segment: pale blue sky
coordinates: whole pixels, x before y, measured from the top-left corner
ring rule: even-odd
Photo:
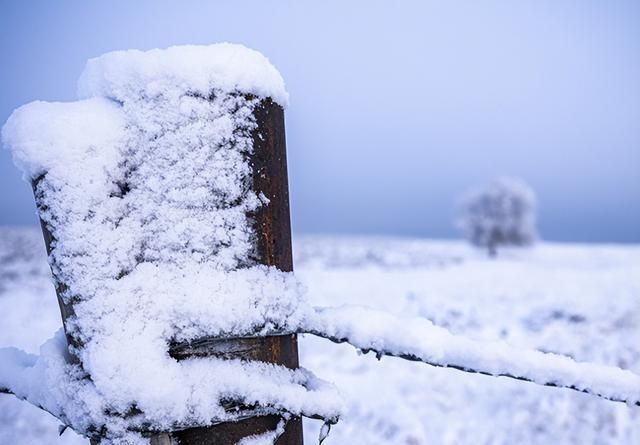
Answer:
[[[436,237],[456,237],[452,222],[456,197],[468,187],[504,174],[522,177],[537,191],[540,203],[540,232],[551,240],[640,242],[640,2],[634,1],[380,1],[106,1],[0,1],[0,121],[4,122],[14,108],[32,100],[66,101],[75,99],[75,84],[86,59],[114,49],[164,47],[176,44],[228,41],[241,43],[265,53],[284,75],[291,97],[287,123],[293,225],[297,232],[376,233]],[[0,153],[0,224],[34,225],[37,221],[29,188],[2,149]]]

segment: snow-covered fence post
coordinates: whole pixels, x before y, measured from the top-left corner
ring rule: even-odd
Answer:
[[[270,205],[260,207],[250,214],[256,238],[254,258],[257,262],[290,273],[293,269],[284,119],[284,109],[267,97],[254,110],[254,117],[257,125],[252,134],[253,148],[250,163],[252,169],[253,191],[258,195],[263,195]],[[228,339],[205,338],[186,343],[172,345],[169,354],[178,360],[196,356],[215,356],[227,359],[251,360],[274,363],[291,368],[298,368],[298,358],[297,335],[289,335]],[[182,445],[234,444],[245,437],[277,429],[279,417],[272,415],[249,418],[241,421],[224,423],[211,427],[193,428],[177,431],[171,434],[163,433],[152,437],[152,444],[163,445],[178,443]],[[277,441],[277,445],[299,445],[303,444],[301,419],[297,417],[288,421],[284,432]],[[62,295],[66,283],[56,281],[56,291],[65,329],[69,318],[73,315],[73,306],[64,302]],[[48,253],[50,253],[54,239],[43,221],[41,225]],[[73,336],[66,336],[71,346],[78,346]],[[37,189],[38,178],[33,183],[34,193]],[[91,444],[100,443],[94,439]]]
[[[256,235],[255,258],[261,264],[273,266],[288,273],[293,269],[287,169],[283,107],[266,98],[254,110],[257,127],[253,133],[253,153],[250,161],[253,178],[253,190],[258,194],[263,194],[269,201],[269,205],[261,207],[251,214]],[[275,363],[292,368],[298,368],[297,335],[284,335],[250,338],[224,339],[203,339],[198,342],[174,345],[169,352],[178,359],[195,355],[211,355],[229,358],[252,360]],[[276,429],[279,420],[278,416],[263,416],[206,428],[193,428],[172,434],[181,445],[234,444],[244,437]],[[295,418],[288,421],[285,431],[277,441],[277,445],[299,445],[303,443],[301,418]]]

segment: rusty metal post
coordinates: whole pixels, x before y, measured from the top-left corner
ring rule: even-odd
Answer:
[[[253,144],[254,152],[250,161],[252,169],[253,189],[256,193],[262,193],[268,198],[269,204],[262,207],[250,216],[256,236],[254,259],[258,263],[276,267],[285,272],[293,271],[284,120],[284,112],[281,106],[266,98],[254,110],[257,127],[253,133]],[[178,360],[196,356],[216,356],[228,359],[254,360],[274,363],[292,368],[298,368],[297,335],[284,335],[257,338],[205,339],[187,344],[174,345],[169,353]],[[154,445],[233,445],[245,437],[274,430],[280,419],[278,415],[248,418],[237,422],[222,423],[209,427],[195,428],[153,435],[150,442]],[[301,418],[291,418],[287,424],[284,432],[277,441],[276,445],[303,445]],[[58,296],[63,322],[74,313],[71,305],[65,305],[60,297],[65,283],[56,283]],[[44,238],[49,254],[53,240],[46,226],[42,224]],[[97,445],[100,440],[94,439],[90,442]],[[37,184],[37,179],[34,183],[34,192]],[[72,343],[73,338],[67,338]]]
[[[253,153],[251,161],[254,191],[265,195],[269,200],[269,204],[262,207],[252,215],[253,227],[256,234],[255,258],[258,263],[276,267],[283,271],[289,272],[293,270],[285,137],[283,108],[266,98],[257,106],[254,113],[258,125],[253,134]],[[203,342],[171,349],[171,355],[177,358],[184,358],[195,355],[211,355],[228,358],[264,361],[295,368],[299,367],[296,335],[217,340],[206,338]],[[193,445],[233,445],[244,437],[274,430],[279,422],[279,416],[262,416],[231,423],[220,424],[212,427],[190,429],[154,438],[154,445],[168,444]],[[276,445],[303,445],[301,418],[293,418],[288,422],[284,434],[277,440]]]

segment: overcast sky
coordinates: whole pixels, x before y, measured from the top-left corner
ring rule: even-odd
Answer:
[[[370,233],[434,237],[457,237],[452,223],[456,199],[465,189],[500,175],[520,176],[537,191],[540,204],[540,231],[546,240],[640,242],[640,2],[636,1],[385,1],[117,1],[0,1],[0,121],[5,122],[13,109],[31,100],[74,101],[77,79],[87,59],[111,50],[133,48],[144,49],[189,43],[238,42],[265,53],[283,74],[292,99],[286,114],[293,224],[295,232]],[[33,225],[37,223],[30,187],[22,181],[6,150],[0,150],[0,224]]]

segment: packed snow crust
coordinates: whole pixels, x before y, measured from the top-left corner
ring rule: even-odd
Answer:
[[[273,366],[207,359],[176,361],[168,356],[168,343],[207,337],[244,336],[296,331],[305,314],[300,285],[291,274],[257,264],[252,255],[256,247],[249,213],[268,203],[253,191],[249,156],[253,151],[254,109],[267,97],[285,105],[286,95],[281,77],[262,55],[238,45],[222,44],[208,47],[175,47],[164,50],[115,52],[89,61],[80,81],[81,94],[88,98],[74,103],[31,103],[16,110],[3,129],[3,139],[28,179],[33,180],[40,216],[53,236],[50,262],[56,282],[63,284],[62,299],[73,306],[74,315],[64,325],[77,348],[71,350],[82,365],[72,363],[59,346],[64,343],[59,335],[47,345],[32,371],[51,387],[51,399],[40,400],[18,390],[20,396],[44,406],[78,431],[89,434],[97,431],[116,441],[130,442],[129,429],[167,430],[177,425],[206,425],[215,421],[232,420],[238,416],[226,413],[221,403],[226,398],[257,407],[257,412],[288,412],[337,419],[340,402],[334,390],[319,384],[304,370],[292,371]]]

